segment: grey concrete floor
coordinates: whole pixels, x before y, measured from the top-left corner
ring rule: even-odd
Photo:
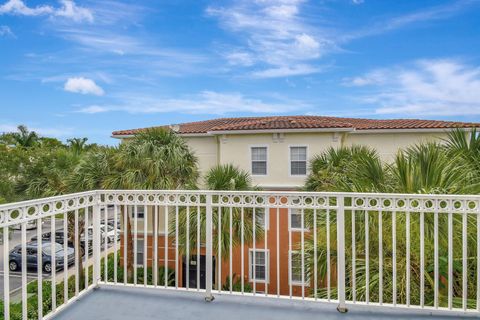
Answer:
[[[335,304],[327,304],[318,302],[269,299],[258,297],[247,297],[222,295],[216,296],[215,301],[208,303],[204,301],[202,294],[191,292],[180,292],[134,288],[123,288],[103,287],[89,293],[72,304],[54,318],[58,320],[103,320],[110,319],[121,320],[132,319],[139,320],[166,319],[170,320],[183,319],[190,319],[211,320],[215,319],[236,320],[262,320],[266,319],[279,320],[298,320],[302,319],[343,320],[391,319],[395,320],[406,319],[414,320],[427,319],[461,319],[461,316],[433,316],[424,312],[418,313],[408,310],[404,310],[358,306],[351,306],[348,313],[342,314],[337,312]]]

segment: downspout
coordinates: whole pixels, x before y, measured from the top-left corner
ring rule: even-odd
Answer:
[[[216,164],[217,166],[220,165],[221,161],[221,157],[220,152],[221,151],[220,144],[220,138],[217,134],[215,137],[216,141],[217,156],[216,157]]]
[[[347,139],[348,133],[349,132],[346,132],[342,133],[340,141],[340,147],[342,147],[342,149],[345,145]]]

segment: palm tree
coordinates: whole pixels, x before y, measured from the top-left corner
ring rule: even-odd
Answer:
[[[121,144],[111,158],[110,172],[102,182],[102,187],[112,189],[151,189],[155,190],[168,189],[180,189],[194,187],[198,176],[197,160],[185,141],[173,131],[161,128],[146,130],[138,134],[132,139]],[[127,216],[127,233],[126,237],[127,251],[127,279],[133,279],[133,239],[130,218],[127,212],[122,213]]]
[[[465,185],[470,187],[465,190],[465,193],[472,193],[477,194],[480,190],[480,137],[479,132],[475,129],[469,132],[462,129],[457,129],[448,133],[448,137],[444,141],[447,153],[450,157],[458,159],[464,168],[464,178],[469,183]]]
[[[173,131],[161,128],[154,128],[152,129],[147,129],[138,134],[132,139],[121,144],[117,151],[113,157],[113,169],[116,173],[109,176],[105,182],[105,186],[114,189],[152,189],[156,190],[165,189],[178,189],[195,186],[198,176],[197,159],[184,140]]]
[[[16,187],[22,189],[29,198],[52,196],[64,194],[70,191],[68,183],[68,178],[80,159],[77,155],[64,148],[50,150],[41,148],[30,152],[28,161],[21,169],[22,178]]]
[[[320,191],[323,186],[330,191],[384,192],[417,193],[462,193],[470,189],[468,176],[465,172],[466,164],[454,151],[453,144],[447,141],[446,146],[432,143],[420,144],[398,152],[393,164],[380,165],[378,158],[372,153],[346,148],[339,150],[329,150],[315,158],[316,163],[312,163],[312,173],[308,180],[307,188]],[[394,218],[396,238],[397,303],[406,303],[406,246],[407,213],[398,211],[395,215],[387,210],[381,213],[377,211],[345,210],[345,217],[347,298],[351,299],[353,295],[351,288],[353,279],[352,250],[352,221],[355,226],[356,297],[359,301],[365,298],[368,287],[371,301],[379,301],[379,261],[383,262],[383,302],[393,302],[393,284],[392,280],[393,258],[393,246],[392,239]],[[424,227],[423,234],[425,241],[424,259],[427,265],[425,272],[425,303],[433,303],[434,270],[428,267],[428,262],[433,262],[434,212],[425,212],[424,217]],[[325,279],[327,271],[326,212],[319,210],[317,218],[317,279]],[[420,269],[420,213],[410,212],[410,264],[413,270]],[[314,272],[314,238],[312,234],[306,237],[305,247],[306,253],[306,270],[311,277]],[[331,266],[336,265],[336,212],[330,212]],[[447,237],[439,237],[440,277],[446,280]],[[420,274],[412,271],[410,280],[411,296],[411,303],[419,303]],[[453,215],[454,234],[454,247],[461,246],[461,215]],[[445,236],[448,232],[447,215],[441,214],[438,218],[438,233]],[[370,281],[366,283],[365,231],[369,234],[369,263]],[[378,226],[382,221],[383,241],[383,256],[379,256],[379,239]],[[460,277],[456,277],[453,284],[454,294],[461,291]],[[472,231],[468,236],[469,243],[475,248],[475,236]],[[327,291],[322,287],[317,293],[321,297],[327,297]],[[468,219],[469,230],[476,230],[474,221]],[[313,225],[312,214],[306,216],[306,223]],[[440,300],[446,294],[445,288],[441,289]],[[352,199],[346,197],[346,205],[351,204]],[[333,173],[334,178],[330,178],[325,172]],[[455,261],[459,253],[455,253]]]
[[[349,147],[343,147],[336,149],[332,147],[312,159],[310,165],[311,169],[311,173],[307,179],[305,189],[313,191],[339,191],[337,190],[362,192],[366,191],[385,192],[389,187],[387,186],[388,174],[385,169],[376,150],[365,146],[354,145]]]
[[[451,157],[442,146],[436,143],[427,143],[410,147],[398,153],[393,164],[389,168],[392,172],[395,191],[402,193],[437,193],[446,194],[461,193],[465,185],[463,173],[465,169],[458,165],[458,157]]]
[[[76,191],[99,189],[179,189],[194,186],[198,175],[197,170],[197,160],[183,139],[172,131],[164,129],[148,129],[134,136],[131,140],[122,143],[118,148],[96,148],[84,154],[69,181],[70,187]],[[121,213],[127,220],[125,242],[127,249],[127,276],[130,282],[133,278],[133,245],[132,226],[130,217],[122,205]]]
[[[252,243],[254,231],[253,216],[254,211],[250,208],[245,208],[235,207],[230,209],[225,207],[219,208],[214,207],[212,214],[212,246],[213,252],[217,257],[221,256],[222,260],[217,259],[217,271],[221,267],[221,263],[229,259],[230,249],[230,235],[232,238],[232,249],[240,245],[242,238],[242,214],[243,216],[243,240],[245,245]],[[198,221],[200,221],[200,233],[201,237],[200,242],[205,244],[206,238],[206,213],[205,208],[201,207],[199,212],[196,207],[188,208],[184,207],[179,209],[178,220],[178,227],[179,249],[185,255],[187,246],[187,224],[189,229],[188,236],[188,243],[189,255],[197,252],[198,238],[197,230],[198,226]],[[219,165],[210,169],[204,177],[205,187],[209,190],[252,190],[256,187],[252,186],[250,174],[230,164]],[[259,218],[255,220],[255,240],[260,241],[263,237],[263,226]],[[176,236],[176,222],[173,218],[169,224],[170,236]],[[232,232],[230,232],[230,222],[232,225]]]
[[[85,138],[77,138],[67,139],[68,145],[74,153],[79,154],[86,150],[88,146],[87,143],[88,138],[84,137]]]
[[[99,148],[86,153],[83,155],[71,174],[67,179],[67,184],[70,192],[74,192],[103,189],[106,177],[112,174],[112,161],[113,155],[116,150],[117,149],[105,147],[103,148]],[[78,237],[78,242],[75,242],[75,216],[71,215],[68,215],[68,233],[70,238],[69,241],[74,244],[75,252],[81,252],[80,237]],[[78,225],[78,234],[83,234],[85,230],[85,212],[81,211],[79,216]],[[79,259],[80,264],[79,268],[80,272],[80,285],[84,286],[84,280],[82,264],[82,259]],[[72,150],[71,152],[78,155],[79,153]]]
[[[32,147],[33,146],[38,142],[39,138],[36,132],[34,131],[29,131],[27,127],[23,125],[17,126],[18,132],[13,133],[12,132],[11,137],[15,145],[26,148],[28,147]]]
[[[253,188],[251,178],[249,173],[240,169],[230,164],[224,165],[218,165],[210,169],[210,171],[206,174],[205,179],[205,184],[208,190],[234,190],[238,191],[245,190],[252,190]]]

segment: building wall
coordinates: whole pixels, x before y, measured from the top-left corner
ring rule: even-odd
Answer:
[[[248,274],[251,261],[249,253],[250,249],[268,249],[268,276],[269,280],[266,284],[262,282],[255,282],[255,292],[266,292],[273,294],[290,295],[289,276],[289,254],[290,242],[292,250],[300,248],[301,231],[292,231],[290,240],[289,233],[289,213],[287,209],[271,209],[269,212],[267,236],[256,241],[255,246],[251,243],[246,243],[243,247],[239,245],[233,247],[232,254],[231,274],[237,275],[237,279],[243,277],[245,286],[249,285],[253,288],[253,281]],[[169,269],[175,269],[176,263],[176,247],[174,237],[166,237],[162,231],[158,233],[158,267],[165,265],[165,247],[167,247],[168,265]],[[216,264],[215,269],[214,289],[226,286],[228,289],[230,272],[230,260],[229,255],[224,253],[222,257],[215,255]],[[147,263],[149,267],[153,266],[154,256],[154,234],[150,232],[146,235],[147,243]],[[180,252],[178,256],[178,285],[182,286],[184,254]],[[302,285],[297,283],[292,285],[292,296],[302,296]],[[314,287],[313,278],[305,284],[305,296],[310,295]],[[124,259],[124,238],[122,237],[120,252],[122,266]],[[335,284],[335,267],[332,263],[331,284],[333,288]],[[318,288],[326,286],[326,279],[318,279]],[[307,230],[303,232],[305,240],[311,236],[311,230]],[[137,235],[139,241],[144,239],[143,232],[139,229]],[[202,243],[200,254],[205,256],[205,249]],[[243,252],[243,276],[242,273],[242,250]],[[190,255],[196,255],[196,251],[192,251]],[[137,261],[137,264],[143,264],[143,261]],[[191,230],[193,235],[197,230]],[[279,241],[277,247],[277,232]],[[279,228],[277,230],[277,216]],[[332,238],[332,245],[335,243]],[[332,247],[332,252],[336,249]]]
[[[197,158],[200,176],[199,183],[201,187],[203,184],[203,177],[208,171],[212,167],[218,164],[218,148],[217,137],[211,136],[201,136],[197,137],[184,137],[188,145],[194,152]]]
[[[440,141],[448,135],[444,132],[428,132],[368,133],[286,133],[282,135],[269,133],[258,134],[225,135],[217,137],[185,137],[189,145],[197,155],[199,160],[200,171],[204,173],[217,164],[227,164],[231,163],[246,171],[251,173],[251,146],[266,146],[268,151],[267,162],[267,175],[261,176],[252,176],[253,184],[266,189],[289,189],[302,187],[306,176],[291,176],[289,169],[290,146],[307,146],[307,152],[308,160],[324,151],[330,147],[361,145],[369,146],[376,149],[383,161],[392,161],[398,150],[421,142],[434,141]]]
[[[256,146],[267,146],[267,175],[252,175],[253,184],[266,188],[283,188],[287,189],[303,185],[306,176],[290,176],[290,146],[307,146],[307,157],[309,158],[331,146],[335,147],[340,146],[341,138],[334,139],[333,133],[323,133],[311,134],[299,133],[297,134],[286,134],[281,138],[274,134],[234,135],[228,135],[220,140],[220,160],[222,164],[232,163],[246,171],[251,173],[251,147]]]
[[[382,159],[387,162],[392,161],[399,150],[403,149],[422,142],[427,142],[440,141],[448,136],[446,132],[415,133],[410,133],[406,132],[404,133],[384,133],[380,134],[376,133],[362,133],[348,134],[345,140],[345,146],[358,145],[364,145],[376,149]]]

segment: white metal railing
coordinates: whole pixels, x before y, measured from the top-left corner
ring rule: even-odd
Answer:
[[[0,228],[3,233],[3,319],[10,319],[14,313],[20,313],[23,320],[33,316],[39,319],[50,318],[79,297],[98,285],[142,287],[204,292],[206,301],[211,301],[216,293],[318,301],[335,303],[340,311],[345,311],[350,304],[398,307],[443,312],[478,313],[480,308],[480,196],[289,192],[173,191],[107,190],[80,193],[9,204],[0,206]],[[33,225],[37,231],[26,230]]]

